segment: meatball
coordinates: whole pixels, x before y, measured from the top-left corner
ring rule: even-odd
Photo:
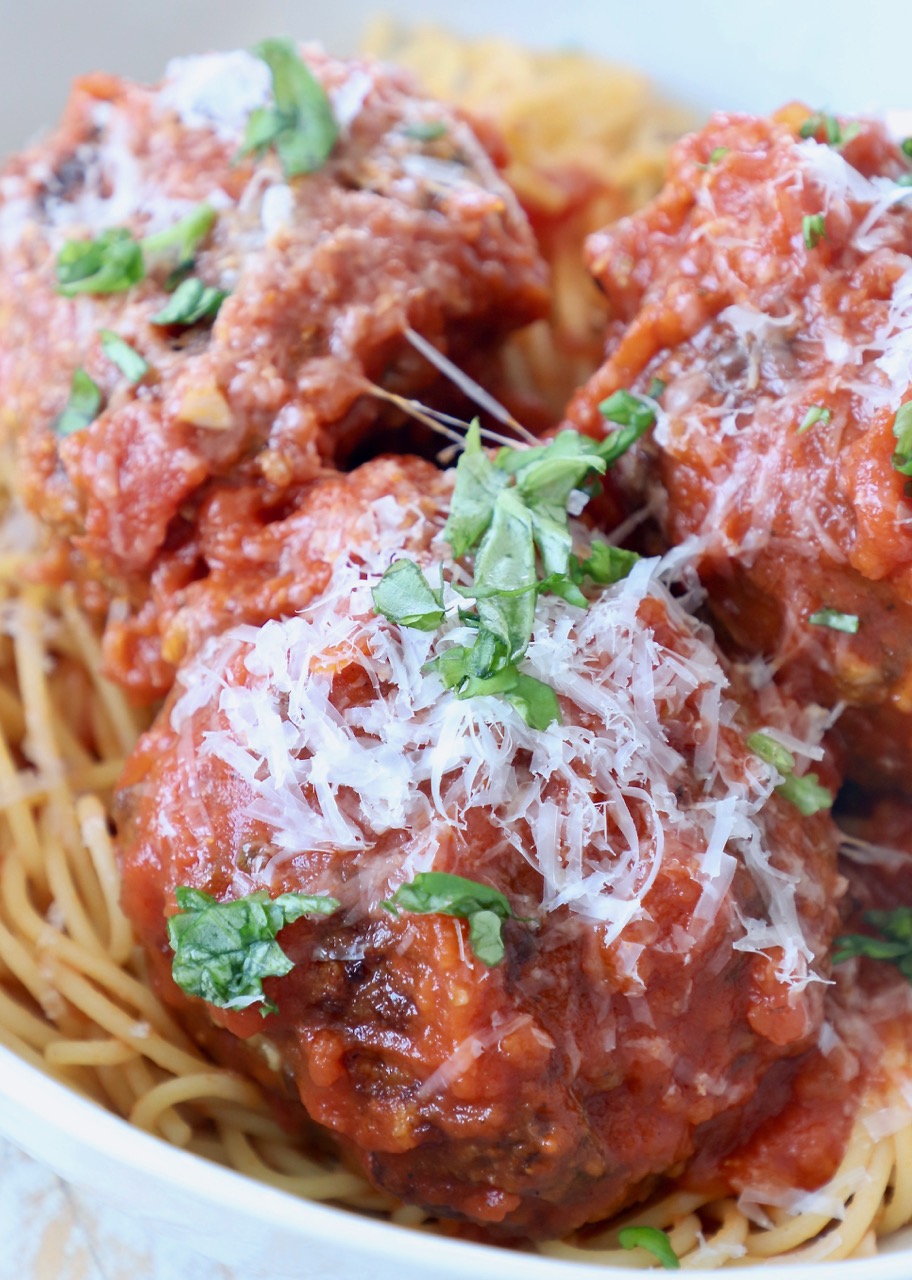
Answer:
[[[323,545],[342,549],[299,614],[226,629],[202,645],[128,764],[118,800],[124,907],[148,953],[153,981],[204,1044],[280,1092],[287,1089],[375,1184],[438,1215],[467,1220],[506,1236],[553,1236],[622,1207],[712,1143],[715,1169],[781,1102],[821,1031],[828,944],[836,926],[835,829],[824,810],[804,818],[777,789],[783,781],[746,740],[759,730],[803,756],[820,761],[821,714],[797,709],[771,686],[758,694],[718,656],[708,632],[663,586],[661,562],[640,560],[618,584],[592,593],[586,609],[542,595],[523,669],[556,690],[562,721],[534,729],[510,702],[492,694],[460,699],[428,662],[474,635],[452,581],[442,587],[447,614],[437,633],[397,625],[375,611],[371,591],[393,559],[410,558],[436,583],[452,479],[417,459],[377,460],[302,499],[301,517],[319,492]],[[332,915],[295,920],[278,933],[291,972],[263,980],[273,1013],[190,997],[174,983],[167,928],[180,889],[199,890],[224,904],[257,892],[328,894],[341,905]],[[471,922],[455,914],[388,908],[433,872],[459,876],[502,898],[502,957],[475,951]]]
[[[904,772],[912,758],[912,525],[905,467],[909,459],[897,413],[912,390],[912,213],[907,196],[911,165],[879,124],[814,118],[797,106],[770,120],[721,115],[674,148],[666,188],[645,211],[589,238],[587,260],[615,310],[606,363],[570,404],[569,419],[593,433],[605,428],[597,405],[618,388],[661,391],[658,428],[621,467],[631,500],[648,501],[669,543],[695,536],[715,615],[740,646],[770,659],[800,698],[849,704],[841,726],[856,774]]]
[[[338,137],[322,167],[290,177],[274,147],[246,156],[241,151],[247,125],[269,110],[274,92],[268,62],[245,52],[176,60],[155,89],[96,74],[78,81],[59,129],[32,150],[10,160],[0,177],[0,384],[7,437],[19,441],[19,481],[27,502],[65,539],[74,556],[69,571],[86,582],[87,599],[101,610],[114,601],[106,651],[109,673],[145,698],[167,690],[174,670],[158,651],[146,586],[155,572],[181,585],[208,572],[192,540],[198,503],[215,485],[254,482],[269,514],[327,466],[342,465],[384,425],[381,402],[365,394],[365,378],[393,394],[434,396],[435,371],[404,338],[409,326],[461,361],[469,350],[495,356],[498,336],[547,310],[546,273],[524,214],[470,127],[454,110],[420,96],[406,73],[365,61],[339,62],[308,47],[305,62],[326,93]],[[60,260],[113,233],[125,255],[142,255],[134,284],[110,293],[104,280],[73,297],[60,295]],[[78,369],[96,385],[98,401],[77,425],[62,416]],[[149,366],[144,374],[126,373],[104,346],[102,330],[127,343]],[[176,305],[175,287],[189,270],[202,314]],[[170,244],[168,235],[189,216],[190,230]]]

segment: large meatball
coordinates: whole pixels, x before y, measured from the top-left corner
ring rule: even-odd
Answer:
[[[614,1211],[709,1146],[714,1170],[783,1101],[821,1031],[827,945],[836,926],[835,830],[824,811],[805,818],[775,789],[782,779],[750,749],[745,738],[759,729],[791,745],[801,771],[819,755],[820,714],[800,711],[769,686],[759,695],[725,669],[707,632],[663,587],[658,561],[638,561],[626,579],[593,595],[586,610],[543,595],[524,668],[557,690],[563,721],[536,730],[502,697],[458,698],[426,663],[475,634],[454,607],[467,604],[447,583],[448,619],[438,633],[397,626],[373,610],[371,588],[394,558],[412,558],[436,581],[452,478],[415,459],[379,460],[303,499],[321,494],[322,548],[338,555],[302,613],[221,632],[185,666],[164,709],[128,764],[119,798],[124,906],[149,954],[154,982],[203,1041],[277,1090],[288,1089],[376,1184],[439,1215],[468,1219],[507,1235],[551,1236]],[[289,923],[278,938],[294,968],[264,985],[278,1012],[216,1007],[177,989],[166,928],[180,886],[229,902],[258,891],[332,895],[342,904],[336,914]],[[504,959],[475,954],[467,921],[447,914],[391,913],[383,904],[430,871],[455,874],[503,894],[513,913],[503,924]]]
[[[306,63],[327,93],[339,138],[317,171],[288,177],[276,152],[238,156],[252,114],[268,110],[274,93],[267,61],[246,52],[176,60],[155,89],[97,75],[78,81],[60,127],[34,149],[10,160],[0,177],[0,393],[7,436],[21,439],[21,484],[28,503],[66,539],[75,554],[69,570],[87,581],[90,601],[103,608],[115,598],[105,651],[110,674],[146,697],[168,688],[179,652],[162,656],[146,586],[153,573],[181,585],[208,572],[192,537],[198,501],[216,483],[256,482],[259,510],[270,515],[326,465],[341,465],[383,419],[382,403],[365,394],[365,377],[394,393],[431,395],[436,372],[405,340],[409,325],[461,361],[469,350],[496,353],[498,335],[539,316],[547,306],[545,271],[527,221],[468,124],[453,110],[419,95],[407,74],[366,61],[340,62],[307,48]],[[64,247],[125,229],[136,240],[167,232],[201,205],[209,205],[215,222],[189,250],[152,242],[143,249],[146,277],[121,292],[60,296],[56,262]],[[155,323],[174,296],[175,268],[228,295],[213,322],[211,312],[188,324]],[[93,422],[76,431],[61,416],[80,367],[100,389]],[[101,330],[114,332],[144,358],[150,370],[135,383],[104,351]]]
[[[896,414],[912,391],[912,210],[909,206],[910,163],[878,124],[812,118],[804,108],[791,108],[771,120],[722,115],[674,148],[667,187],[646,210],[589,239],[589,264],[616,311],[605,364],[571,404],[570,419],[594,432],[604,427],[597,405],[619,387],[646,393],[664,384],[658,427],[623,469],[628,492],[649,501],[669,542],[698,536],[701,567],[717,616],[740,644],[771,659],[802,697],[850,704],[842,725],[857,769],[904,770],[912,758],[912,515],[904,468],[912,456]]]

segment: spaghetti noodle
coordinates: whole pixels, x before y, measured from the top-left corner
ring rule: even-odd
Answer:
[[[396,1204],[348,1170],[291,1138],[275,1120],[268,1100],[255,1083],[210,1063],[148,986],[142,953],[119,906],[119,879],[112,840],[112,791],[147,719],[132,709],[121,692],[101,678],[100,639],[70,590],[28,582],[41,550],[20,551],[22,520],[8,516],[12,540],[0,558],[0,842],[0,1042],[32,1064],[148,1132],[293,1194],[381,1214],[406,1227],[433,1229],[418,1209]],[[710,1268],[773,1257],[807,1261],[868,1256],[878,1238],[912,1221],[912,1116],[906,1072],[910,1055],[904,1025],[883,1016],[884,1060],[862,1102],[841,1165],[824,1188],[782,1206],[747,1197],[716,1199],[678,1189],[626,1214],[623,1220],[538,1247],[547,1256],[637,1267],[655,1266],[655,1257],[643,1248],[621,1249],[617,1234],[628,1223],[665,1230],[683,1266]],[[631,204],[647,196],[658,181],[657,157],[664,123],[636,95],[621,113],[633,121],[603,173]],[[553,186],[535,163],[536,142],[512,177],[527,201],[564,212],[561,182]],[[569,268],[554,332],[572,329],[577,278]],[[577,61],[560,70],[575,82],[570,101],[579,102]],[[644,136],[650,139],[644,158],[632,153]],[[598,140],[586,155],[602,155]]]
[[[0,1041],[30,1063],[137,1125],[181,1147],[296,1195],[336,1202],[413,1227],[430,1225],[418,1210],[394,1204],[356,1175],[297,1144],[273,1118],[268,1101],[255,1084],[209,1062],[145,984],[143,959],[118,904],[118,876],[111,836],[111,788],[143,723],[117,689],[98,678],[99,642],[69,591],[22,585],[21,565],[10,561],[0,575],[5,625],[0,676],[0,778],[3,836],[0,876]],[[720,1267],[732,1262],[785,1257],[805,1261],[869,1256],[877,1239],[912,1221],[912,1116],[902,1089],[906,1047],[898,1042],[885,1056],[881,1081],[863,1102],[841,1165],[830,1182],[795,1211],[675,1191],[600,1230],[538,1247],[547,1256],[634,1267],[656,1265],[649,1251],[620,1249],[617,1232],[628,1222],[663,1229],[685,1267]]]

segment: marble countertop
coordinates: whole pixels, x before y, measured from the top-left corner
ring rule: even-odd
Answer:
[[[107,1205],[101,1197],[73,1187],[8,1143],[0,1139],[0,1280],[242,1280],[236,1272],[155,1235],[146,1225]]]

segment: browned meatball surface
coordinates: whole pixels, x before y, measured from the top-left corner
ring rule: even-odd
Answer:
[[[911,163],[878,122],[814,120],[799,106],[770,119],[720,115],[674,148],[666,188],[648,208],[589,239],[587,259],[616,311],[605,364],[571,404],[570,419],[591,431],[604,429],[597,405],[616,389],[661,390],[657,430],[621,465],[630,497],[649,501],[668,542],[699,538],[702,571],[717,617],[739,644],[770,659],[801,697],[849,705],[840,727],[858,775],[906,777],[912,754],[912,515],[907,478],[912,452],[902,433],[912,386],[912,212],[908,198]]]
[[[781,777],[748,748],[746,736],[759,729],[791,745],[800,773],[818,756],[819,718],[725,670],[708,633],[668,594],[659,561],[639,561],[617,585],[594,592],[586,610],[543,595],[523,668],[557,691],[563,722],[532,729],[514,707],[493,694],[460,700],[426,664],[432,654],[470,640],[449,580],[443,598],[451,611],[439,634],[398,626],[373,611],[371,587],[394,558],[406,555],[436,579],[452,478],[417,460],[370,462],[335,487],[315,487],[301,506],[320,494],[322,546],[333,566],[299,614],[226,631],[201,647],[127,767],[120,794],[123,903],[150,957],[154,983],[208,1044],[260,1077],[290,1092],[376,1184],[441,1216],[465,1219],[504,1235],[552,1237],[627,1204],[702,1150],[711,1152],[712,1175],[761,1122],[779,1111],[821,1030],[827,947],[836,927],[835,830],[825,812],[804,818],[775,789]],[[342,904],[333,915],[288,924],[278,938],[295,967],[264,985],[279,1012],[219,1007],[184,995],[173,982],[166,925],[182,885],[230,902],[259,890],[332,895]],[[466,919],[383,908],[393,893],[430,871],[455,874],[500,892],[514,913],[503,925],[504,957],[484,963],[475,952]],[[826,1176],[829,1160],[803,1154],[778,1170],[790,1185]]]
[[[398,394],[425,393],[437,375],[403,338],[409,325],[455,357],[495,351],[497,336],[542,314],[547,305],[544,268],[525,217],[468,124],[450,108],[419,96],[408,74],[365,61],[339,62],[310,47],[303,56],[327,95],[339,138],[317,171],[289,177],[273,148],[257,159],[237,157],[251,114],[271,105],[274,91],[266,61],[245,52],[176,60],[154,89],[99,75],[78,81],[60,127],[38,146],[9,161],[0,177],[0,396],[7,433],[21,441],[21,486],[30,505],[70,542],[75,574],[90,583],[96,605],[115,599],[106,653],[110,673],[145,698],[168,688],[174,670],[158,651],[156,628],[146,598],[150,574],[185,580],[208,572],[196,551],[188,551],[201,495],[224,478],[256,484],[260,508],[270,511],[327,465],[341,465],[382,419],[381,403],[363,393],[365,377]],[[188,324],[153,323],[171,299],[180,253],[154,243],[143,250],[146,277],[120,292],[61,297],[56,262],[65,246],[123,228],[137,241],[167,231],[203,204],[212,209],[212,226],[193,248],[192,277],[228,294],[217,313]],[[63,435],[59,421],[79,367],[95,382],[101,398],[90,424]],[[112,331],[145,359],[149,369],[135,384],[103,351],[100,330]]]

